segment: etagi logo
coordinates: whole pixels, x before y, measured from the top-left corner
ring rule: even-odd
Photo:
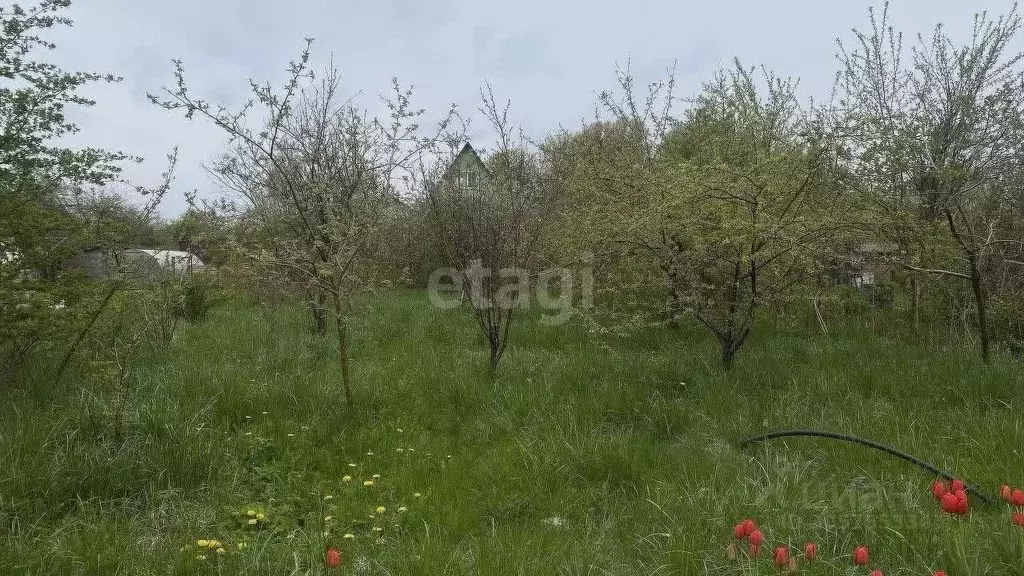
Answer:
[[[468,300],[476,310],[525,310],[533,308],[541,310],[540,322],[546,325],[561,325],[568,321],[574,309],[586,309],[593,306],[593,287],[592,256],[588,254],[583,260],[585,264],[576,269],[557,268],[535,273],[516,267],[493,270],[483,266],[480,259],[473,260],[465,270],[449,267],[433,270],[428,281],[428,296],[432,305],[441,309],[455,309]]]

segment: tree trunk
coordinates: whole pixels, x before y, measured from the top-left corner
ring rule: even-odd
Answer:
[[[987,316],[987,303],[976,253],[971,252],[969,256],[972,290],[974,295],[978,317],[978,327],[980,335],[981,352],[981,356],[984,362],[988,363],[990,360],[990,343]]]
[[[308,303],[313,321],[313,330],[316,335],[324,335],[326,332],[326,306],[325,297],[322,292],[316,295],[308,294]]]
[[[911,308],[910,312],[913,331],[914,335],[920,335],[920,283],[916,275],[911,275]]]
[[[500,361],[500,352],[498,346],[491,342],[490,351],[490,369],[495,371]]]
[[[671,286],[672,282],[669,282],[670,286],[666,297],[665,312],[667,326],[671,329],[677,329],[680,325],[678,312],[680,308],[679,304],[680,299],[674,288]]]
[[[338,344],[338,348],[341,372],[341,379],[346,405],[351,408],[353,404],[351,388],[350,384],[347,321],[344,316],[340,299],[337,295],[333,296]]]
[[[671,329],[675,329],[679,327],[679,319],[680,299],[676,289],[676,273],[673,260],[663,261],[660,267],[663,272],[666,284],[666,295],[664,313],[664,320],[667,326]]]
[[[990,360],[990,345],[987,315],[987,304],[982,275],[978,263],[978,249],[968,245],[960,233],[951,210],[947,208],[943,210],[951,233],[968,260],[971,286],[978,314],[978,326],[981,348],[981,357],[987,364]],[[967,227],[968,236],[971,236],[971,230],[968,222]]]
[[[721,341],[722,355],[722,365],[725,370],[729,371],[733,368],[735,356],[737,349],[734,342],[724,340]]]

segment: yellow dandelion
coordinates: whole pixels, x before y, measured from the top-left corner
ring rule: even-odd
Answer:
[[[403,506],[402,506],[398,508],[398,512],[401,513],[403,513],[407,511],[407,507]]]
[[[323,500],[325,500],[325,501],[333,499],[333,496],[329,494],[323,496]]]
[[[386,513],[386,508],[383,506],[378,506],[375,510],[376,514],[382,514]]]
[[[258,522],[259,521],[255,518],[251,518],[246,522],[250,525],[256,525]]]
[[[255,516],[258,521],[262,521],[265,519],[265,515],[263,513],[259,513]]]
[[[217,540],[211,540],[209,543],[209,548],[211,549],[218,548],[222,546],[221,542]]]
[[[216,549],[216,553],[219,555],[222,555],[226,553],[226,552],[225,548],[221,547],[220,547]]]
[[[208,547],[209,543],[209,540],[202,539],[197,541],[197,546],[200,548],[204,548]]]
[[[255,517],[257,514],[257,512],[255,510],[251,510],[251,509],[247,511],[247,515],[251,517]]]
[[[355,537],[355,535],[351,533],[345,533],[343,536],[344,539],[354,539]]]
[[[374,485],[374,481],[372,480],[367,480],[363,482],[363,486],[365,487],[369,487]]]
[[[350,475],[346,475],[342,477],[342,481],[345,482],[349,482],[353,479],[352,478]]]

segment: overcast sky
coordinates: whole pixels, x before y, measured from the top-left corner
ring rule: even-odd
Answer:
[[[180,160],[177,183],[161,210],[168,217],[184,210],[183,192],[195,189],[208,198],[219,196],[201,167],[223,148],[224,135],[201,120],[190,121],[150,104],[145,95],[172,81],[172,59],[183,59],[192,90],[208,100],[236,104],[245,100],[249,78],[281,82],[287,62],[298,55],[305,37],[314,37],[314,66],[321,67],[332,54],[350,93],[362,92],[360,103],[374,110],[392,75],[415,87],[417,105],[439,113],[455,102],[465,111],[475,110],[480,84],[489,79],[501,99],[511,99],[513,119],[537,137],[592,116],[597,92],[614,86],[614,65],[630,60],[639,81],[648,82],[677,60],[680,91],[689,96],[717,69],[737,56],[748,65],[764,65],[779,73],[799,77],[804,95],[827,96],[836,70],[836,37],[850,38],[850,27],[867,28],[870,2],[838,0],[640,0],[612,2],[603,0],[489,2],[482,0],[271,1],[257,0],[76,0],[72,10],[75,28],[53,35],[60,44],[52,59],[68,68],[113,72],[124,77],[123,83],[88,89],[99,104],[72,116],[81,124],[80,141],[144,156],[145,163],[127,168],[126,175],[139,184],[156,185],[168,151],[179,145]],[[909,33],[927,32],[943,21],[955,39],[969,40],[973,12],[985,9],[996,13],[1008,10],[1013,0],[892,0],[891,17],[896,27]],[[486,132],[474,134],[486,148]]]

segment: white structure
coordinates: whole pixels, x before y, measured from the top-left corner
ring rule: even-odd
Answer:
[[[181,275],[205,269],[205,265],[196,255],[183,251],[135,249],[124,250],[120,255],[121,263],[131,276],[138,278],[143,277],[154,277],[165,274]]]

